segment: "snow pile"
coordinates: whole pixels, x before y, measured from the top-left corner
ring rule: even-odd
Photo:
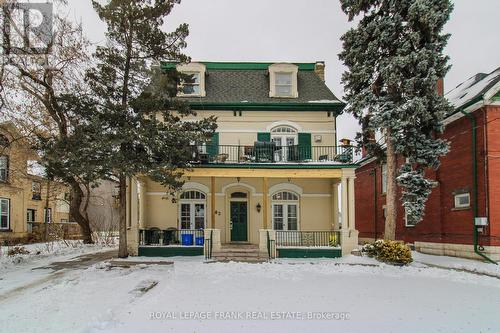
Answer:
[[[72,255],[73,256],[84,254],[90,252],[113,248],[103,244],[85,244],[80,240],[66,240],[64,241],[58,241],[12,246],[0,246],[0,268],[4,270],[25,264],[29,264],[37,262],[43,259]],[[25,254],[8,255],[9,250],[15,247],[22,247],[29,253]]]

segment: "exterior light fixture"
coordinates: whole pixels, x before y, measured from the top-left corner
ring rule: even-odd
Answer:
[[[256,206],[257,212],[259,212],[260,214],[261,208],[262,208],[260,203],[259,202]]]

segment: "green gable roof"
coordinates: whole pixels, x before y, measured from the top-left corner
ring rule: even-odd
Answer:
[[[299,98],[277,98],[269,97],[269,80],[268,67],[273,63],[233,62],[201,62],[206,66],[205,89],[206,97],[179,97],[180,99],[188,101],[192,109],[201,110],[223,110],[286,111],[331,111],[340,114],[345,104],[338,99],[314,71],[315,63],[295,63],[299,68],[297,79]],[[176,68],[177,63],[163,62],[160,67],[165,70]]]

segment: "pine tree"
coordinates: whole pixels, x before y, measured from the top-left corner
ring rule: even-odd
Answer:
[[[395,239],[397,200],[397,185],[401,186],[403,191],[402,199],[408,218],[417,223],[423,218],[425,204],[435,182],[425,177],[426,168],[439,168],[439,158],[447,153],[449,144],[436,136],[443,131],[442,121],[451,108],[445,99],[439,95],[436,88],[438,80],[444,77],[449,68],[448,57],[442,54],[450,35],[442,33],[443,27],[448,20],[453,7],[449,0],[340,0],[342,9],[348,16],[349,21],[359,18],[358,24],[343,35],[343,50],[339,56],[348,69],[341,78],[345,87],[348,112],[352,113],[364,126],[362,136],[377,132],[383,133],[385,146],[372,142],[368,147],[372,153],[385,152],[387,164],[387,208],[385,239]],[[397,171],[397,156],[405,157],[405,164]]]
[[[105,46],[98,47],[95,54],[97,66],[88,72],[88,81],[98,100],[98,106],[94,113],[88,113],[88,131],[99,130],[96,134],[97,150],[101,151],[104,157],[101,163],[115,175],[119,181],[120,210],[119,235],[119,257],[128,257],[126,234],[126,201],[127,179],[137,175],[148,175],[173,190],[181,185],[180,179],[183,169],[189,166],[189,159],[191,155],[190,142],[209,139],[215,128],[214,118],[204,119],[194,122],[183,122],[181,118],[193,114],[186,105],[172,98],[177,92],[178,73],[171,71],[167,73],[159,73],[159,69],[153,70],[152,65],[162,60],[187,61],[188,57],[181,52],[186,45],[185,40],[188,34],[188,24],[181,24],[175,31],[168,33],[161,31],[165,18],[180,0],[112,0],[103,5],[93,0],[93,5],[100,18],[107,24],[107,42]]]

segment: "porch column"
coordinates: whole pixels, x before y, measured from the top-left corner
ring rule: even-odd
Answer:
[[[141,229],[145,227],[145,202],[146,184],[144,180],[138,179],[137,180],[137,186],[138,208],[138,221],[139,229]]]
[[[263,180],[263,184],[262,193],[263,197],[262,210],[263,214],[262,221],[262,228],[264,229],[268,229],[268,178],[264,176]]]
[[[215,215],[216,217],[215,210],[215,196],[216,198],[215,189],[215,177],[211,177],[211,189],[210,187],[211,193],[211,228],[214,229],[215,229]]]
[[[349,217],[348,196],[348,179],[343,174],[341,181],[341,207],[342,225],[342,229],[344,230],[349,229]]]
[[[348,178],[348,204],[349,210],[348,208],[349,214],[349,229],[356,229],[355,222],[355,189],[354,184],[355,176],[352,176]]]
[[[338,200],[339,196],[338,197],[339,183],[335,180],[334,179],[332,186],[332,203],[333,227],[334,231],[339,229],[339,204]]]

